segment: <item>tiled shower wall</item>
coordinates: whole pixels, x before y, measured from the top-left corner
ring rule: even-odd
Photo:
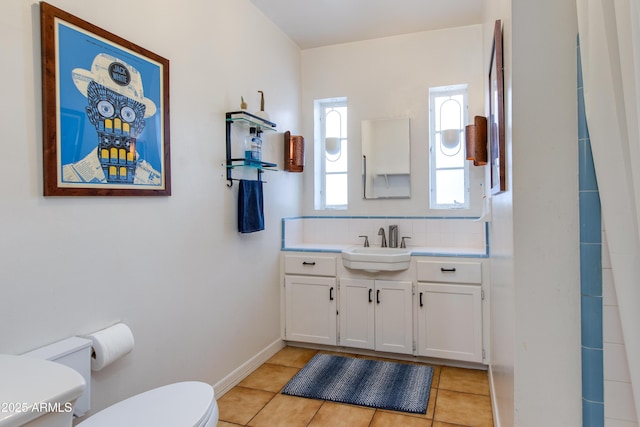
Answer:
[[[603,232],[602,245],[603,252],[602,267],[603,315],[603,336],[604,358],[603,362],[604,392],[605,427],[638,427],[638,422],[636,414],[625,346],[618,309],[618,305],[613,276],[606,238],[606,232]]]
[[[583,401],[583,427],[638,427],[626,352],[619,314],[614,281],[606,238],[606,232],[602,229],[600,200],[592,155],[584,104],[579,43],[578,39],[578,96],[580,177],[579,178],[581,235],[580,239],[581,257],[582,333]]]

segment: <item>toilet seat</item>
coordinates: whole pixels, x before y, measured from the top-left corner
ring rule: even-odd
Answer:
[[[213,388],[207,383],[191,381],[172,384],[147,391],[117,403],[91,416],[77,425],[77,427],[141,427],[145,426],[162,427],[204,427],[215,426],[218,418],[218,410]]]

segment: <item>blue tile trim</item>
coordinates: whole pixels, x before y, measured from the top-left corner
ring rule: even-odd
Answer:
[[[579,33],[576,38],[577,50],[577,76],[578,88],[582,88],[583,86],[583,74],[581,64],[581,59],[580,40]]]
[[[596,244],[580,243],[580,271],[581,293],[582,296],[602,297],[602,249],[600,244]]]
[[[583,371],[582,375],[583,391],[583,399],[592,402],[598,402],[602,403],[604,400],[604,392],[601,381],[597,381],[599,377],[603,377],[603,349],[593,349],[582,347],[582,361],[597,370],[597,372],[588,372]]]
[[[578,59],[577,80],[579,175],[580,241],[581,327],[582,351],[582,427],[604,427],[603,321],[602,290],[602,242],[601,207],[590,142],[587,119],[585,111],[580,48],[579,35],[577,41],[577,55]]]
[[[582,87],[578,87],[578,136],[580,140],[584,139],[588,137],[588,130],[584,99],[584,92]]]
[[[489,224],[487,221],[485,224],[485,240],[486,244],[485,253],[487,258],[490,257],[490,253],[489,236]]]
[[[583,399],[583,427],[604,427],[604,402],[594,402]]]
[[[579,191],[598,191],[597,180],[595,175],[595,171],[592,154],[590,141],[588,135],[587,136],[579,139]]]
[[[330,253],[340,253],[343,252],[339,249],[328,249],[306,248],[302,248],[290,247],[284,248],[284,247],[280,250],[287,252],[309,252]]]
[[[579,191],[580,223],[580,242],[585,243],[602,244],[601,217],[601,207],[599,193],[598,191]]]
[[[603,327],[602,318],[603,314],[602,301],[602,297],[584,296],[581,297],[581,319],[582,329],[581,333],[583,350],[586,348],[603,350]],[[598,372],[602,371],[602,367],[594,366],[590,364],[583,357],[583,364],[588,367],[588,371],[582,374],[594,375]]]

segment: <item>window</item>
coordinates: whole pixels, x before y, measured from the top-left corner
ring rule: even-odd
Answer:
[[[469,209],[469,173],[465,150],[465,134],[464,130],[467,117],[467,85],[444,86],[429,89],[430,102],[430,209]]]
[[[316,154],[318,171],[316,175],[317,180],[316,189],[320,196],[316,198],[316,209],[346,209],[348,204],[348,177],[347,134],[347,103],[346,98],[336,98],[338,99],[322,100],[316,101],[316,137],[320,140],[319,150]]]

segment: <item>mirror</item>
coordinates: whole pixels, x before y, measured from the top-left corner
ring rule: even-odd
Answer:
[[[394,119],[362,120],[362,163],[363,195],[364,199],[405,198],[410,198],[410,125],[409,118]]]

